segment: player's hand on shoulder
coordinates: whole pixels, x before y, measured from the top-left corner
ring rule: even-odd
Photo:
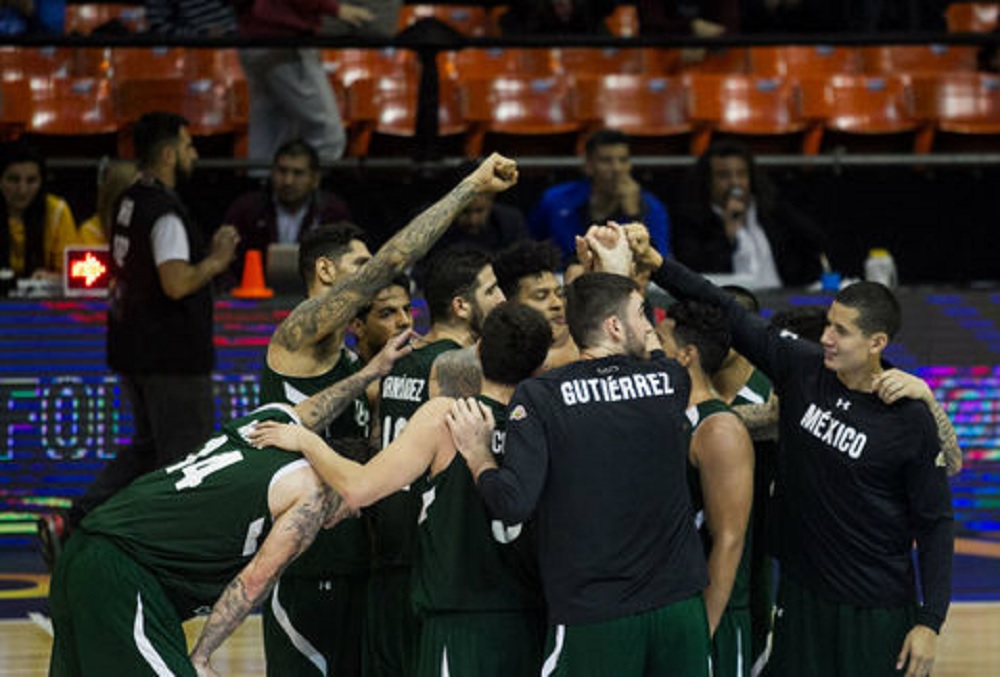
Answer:
[[[490,443],[495,422],[491,410],[474,398],[456,399],[446,417],[446,421],[456,448],[466,461],[475,479],[485,467],[494,465],[490,447]]]
[[[925,401],[933,396],[929,386],[921,378],[898,369],[889,369],[873,377],[873,390],[884,403],[891,404],[903,398]]]
[[[264,421],[256,424],[247,434],[248,441],[257,448],[273,447],[292,452],[302,452],[310,436],[319,437],[303,426],[281,423],[274,421]]]

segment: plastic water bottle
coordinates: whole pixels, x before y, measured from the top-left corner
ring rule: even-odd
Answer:
[[[898,283],[897,273],[895,263],[888,250],[881,248],[874,248],[869,251],[869,254],[864,264],[865,280],[880,283],[891,289],[895,288]]]

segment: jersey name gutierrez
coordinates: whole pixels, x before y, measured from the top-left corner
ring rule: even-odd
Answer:
[[[830,411],[821,409],[811,402],[800,422],[801,427],[826,444],[836,450],[847,453],[850,458],[855,459],[860,457],[867,442],[867,435],[853,427],[833,417]]]
[[[571,406],[593,402],[614,402],[672,395],[674,391],[667,373],[663,372],[629,374],[616,377],[579,379],[563,382],[560,387],[561,394],[565,404]]]
[[[424,401],[422,394],[426,384],[425,379],[396,376],[387,376],[384,380],[382,388],[382,397],[388,399],[401,400],[421,403]]]

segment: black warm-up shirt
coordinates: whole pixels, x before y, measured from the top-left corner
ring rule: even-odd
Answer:
[[[950,602],[953,547],[953,519],[950,489],[933,418],[924,403],[906,399],[887,406],[877,395],[848,389],[824,364],[821,346],[769,327],[762,319],[740,307],[729,295],[677,263],[669,260],[652,276],[655,282],[677,296],[715,303],[726,309],[733,332],[734,347],[773,380],[780,402],[780,429],[775,502],[778,518],[776,550],[784,571],[819,595],[838,603],[869,607],[898,607],[915,603],[916,590],[911,552],[914,539],[918,547],[923,599],[916,622],[939,630]]]
[[[482,473],[477,484],[492,514],[510,525],[534,516],[539,538],[539,563],[552,624],[581,624],[615,619],[657,608],[699,593],[707,584],[706,566],[695,527],[686,478],[688,436],[685,412],[691,383],[684,369],[658,351],[650,361],[621,355],[572,363],[520,384],[510,402],[503,465]]]

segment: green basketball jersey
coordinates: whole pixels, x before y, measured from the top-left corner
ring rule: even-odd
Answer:
[[[754,368],[748,381],[737,393],[733,399],[731,406],[750,404],[761,404],[765,403],[769,400],[773,387],[771,381],[759,370]]]
[[[457,342],[447,339],[431,343],[416,350],[396,362],[390,374],[383,378],[380,387],[380,416],[382,423],[382,449],[399,436],[408,421],[420,406],[429,400],[428,389],[430,373],[434,361],[441,353],[462,348]],[[418,487],[409,487],[379,501],[368,510],[373,524],[376,564],[384,566],[408,566],[412,564],[416,538],[416,523],[420,508],[420,492]]]
[[[282,577],[307,577],[321,580],[333,575],[367,572],[370,568],[371,550],[369,533],[362,519],[346,519],[331,529],[325,529],[320,532],[311,546],[283,572]],[[342,348],[336,365],[326,373],[311,377],[293,377],[281,375],[265,365],[261,380],[261,402],[286,402],[294,405],[314,394],[354,374],[362,368],[361,360],[350,350]],[[367,397],[363,394],[358,396],[348,408],[323,431],[322,435],[329,444],[339,438],[368,438],[371,412]]]
[[[750,568],[751,534],[749,527],[745,537],[744,548],[737,570],[727,609],[740,608],[748,608],[750,591]],[[696,524],[701,536],[706,557],[711,550],[712,540],[705,522],[704,507],[704,497],[702,493],[698,469],[688,463],[688,475],[693,507],[696,515]],[[687,409],[688,417],[692,425],[691,432],[692,438],[699,425],[712,415],[731,411],[730,407],[720,400],[712,398]]]
[[[257,421],[298,422],[288,406],[268,405],[227,424],[199,450],[174,465],[143,475],[88,515],[80,526],[85,532],[106,537],[130,557],[155,574],[181,615],[190,616],[214,603],[225,587],[254,555],[273,525],[267,500],[270,484],[283,469],[306,463],[300,456],[275,449],[256,449],[244,439],[242,432]]]
[[[418,522],[418,547],[415,561],[413,598],[415,609],[423,613],[512,611],[541,609],[541,585],[537,570],[534,535],[527,525],[506,525],[492,518],[481,498],[468,468],[462,457],[457,452],[450,464],[434,477],[428,478]],[[492,445],[494,457],[498,462],[503,452],[506,406],[483,396],[478,399],[491,409],[496,422]]]

